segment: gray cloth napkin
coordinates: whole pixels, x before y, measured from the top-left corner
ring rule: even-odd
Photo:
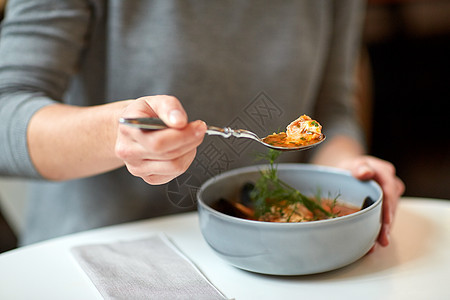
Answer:
[[[72,248],[72,252],[80,265],[105,299],[226,299],[207,279],[193,263],[184,256],[166,236],[157,235],[145,239],[107,244],[96,244],[79,246]]]

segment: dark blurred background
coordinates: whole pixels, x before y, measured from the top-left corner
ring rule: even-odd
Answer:
[[[393,1],[371,0],[368,7],[364,35],[366,55],[366,67],[369,71],[366,76],[367,95],[371,98],[372,108],[371,137],[370,150],[371,154],[395,163],[399,176],[406,184],[406,195],[424,197],[450,199],[450,127],[449,123],[450,83],[450,0],[425,0]]]
[[[371,154],[395,163],[398,174],[406,184],[406,196],[450,199],[450,130],[447,104],[450,99],[450,0],[369,0],[364,35],[364,40],[358,77],[360,84],[359,95],[364,126],[369,138],[369,150]],[[0,253],[15,248],[17,244],[17,231],[6,211],[0,206]],[[3,7],[5,0],[0,0],[0,21]]]

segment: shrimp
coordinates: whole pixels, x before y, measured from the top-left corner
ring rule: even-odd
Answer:
[[[288,140],[293,141],[305,141],[307,142],[313,140],[320,139],[322,136],[322,126],[316,121],[312,119],[306,115],[302,115],[297,119],[289,124],[286,129],[286,133]]]

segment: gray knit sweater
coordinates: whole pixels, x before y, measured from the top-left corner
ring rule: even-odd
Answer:
[[[212,125],[251,129],[261,135],[282,129],[301,114],[308,114],[321,122],[329,140],[338,133],[362,139],[354,114],[352,88],[354,64],[358,49],[362,3],[356,0],[211,1],[207,0],[129,0],[9,0],[5,19],[1,27],[0,52],[0,175],[33,178],[26,228],[22,240],[24,244],[96,227],[194,209],[196,188],[207,178],[227,170],[255,163],[254,152],[266,152],[264,148],[246,140],[225,140],[218,137],[206,137],[191,168],[185,174],[165,185],[151,186],[132,176],[123,168],[99,176],[56,183],[43,180],[34,167],[28,154],[26,135],[28,121],[38,109],[58,101],[75,105],[85,106],[155,94],[169,94],[177,96],[182,102],[191,120],[201,119]],[[299,154],[282,155],[284,161],[300,161]]]

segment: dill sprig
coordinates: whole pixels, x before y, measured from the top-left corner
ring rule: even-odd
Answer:
[[[259,218],[270,211],[271,207],[276,206],[281,212],[284,208],[297,203],[304,205],[308,210],[312,212],[314,219],[318,219],[319,217],[324,215],[329,218],[336,217],[336,215],[324,209],[321,205],[321,198],[319,193],[312,199],[304,195],[299,191],[280,179],[278,176],[277,164],[276,166],[275,161],[280,155],[281,151],[270,149],[268,153],[259,156],[260,159],[264,159],[269,161],[269,168],[260,171],[260,177],[256,182],[253,190],[250,195],[255,207],[255,217]]]

